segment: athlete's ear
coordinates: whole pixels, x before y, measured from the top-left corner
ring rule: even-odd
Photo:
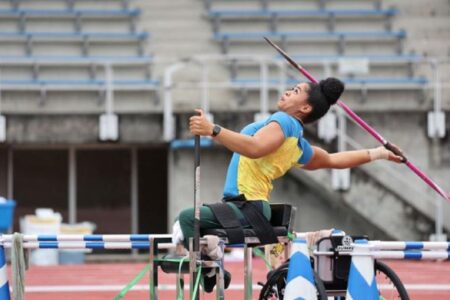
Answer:
[[[307,114],[311,113],[312,109],[312,106],[310,104],[306,103],[306,104],[301,105],[300,110],[300,112],[306,115]]]

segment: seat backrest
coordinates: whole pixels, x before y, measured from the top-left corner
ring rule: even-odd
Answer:
[[[289,227],[291,222],[291,214],[293,209],[292,205],[288,204],[270,204],[271,210],[271,218],[270,222],[272,226],[280,226]]]

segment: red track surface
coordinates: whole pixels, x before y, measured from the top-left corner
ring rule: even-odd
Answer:
[[[59,287],[81,286],[96,287],[114,286],[123,287],[129,282],[144,268],[145,264],[87,264],[83,265],[45,266],[32,266],[26,273],[26,286],[33,289],[44,286]],[[411,299],[423,300],[434,299],[450,299],[450,262],[404,261],[388,261],[387,263],[395,270],[405,285],[412,284],[414,288],[408,290]],[[87,292],[75,291],[68,292],[26,292],[26,300],[54,300],[91,299],[95,300],[112,299],[119,291],[91,291]],[[161,290],[168,285],[173,286],[175,282],[175,276],[166,274],[159,271],[159,285],[161,289],[158,294],[160,299],[175,299],[175,291]],[[236,285],[243,284],[243,262],[227,262],[226,267],[233,275],[232,284]],[[255,259],[253,263],[253,282],[264,281],[266,270],[261,260]],[[148,299],[148,291],[131,291],[122,299]],[[226,290],[226,298],[236,300],[244,298],[243,290]],[[148,286],[148,273],[138,283],[139,287]],[[418,289],[418,284],[425,285],[438,285],[435,287],[429,288]],[[205,294],[204,299],[215,299],[215,294]],[[253,299],[257,299],[259,290],[255,290]]]

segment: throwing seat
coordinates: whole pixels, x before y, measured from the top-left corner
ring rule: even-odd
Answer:
[[[178,284],[180,278],[178,273],[189,273],[189,258],[181,262],[181,258],[167,256],[167,258],[158,258],[158,244],[165,243],[171,243],[170,239],[165,238],[157,239],[150,243],[153,245],[150,260],[152,265],[151,274],[151,289],[150,293],[151,299],[157,299],[158,267],[167,273],[174,273],[178,274],[177,279],[177,288],[180,288]],[[244,281],[245,299],[248,300],[252,299],[252,248],[262,246],[253,229],[249,228],[244,230],[245,242],[239,245],[235,245],[227,244],[228,238],[224,229],[205,229],[201,230],[201,236],[210,235],[215,235],[224,240],[228,247],[244,247]],[[271,204],[271,218],[270,222],[280,243],[286,243],[289,241],[288,234],[291,230],[294,223],[296,208],[288,204]],[[216,291],[217,295],[220,292]],[[180,262],[182,265],[180,269]]]

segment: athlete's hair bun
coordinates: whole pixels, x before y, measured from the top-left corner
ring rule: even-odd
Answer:
[[[333,77],[329,77],[324,80],[321,80],[319,84],[321,90],[328,102],[330,106],[331,105],[335,104],[343,92],[345,87],[343,82],[338,79]]]

